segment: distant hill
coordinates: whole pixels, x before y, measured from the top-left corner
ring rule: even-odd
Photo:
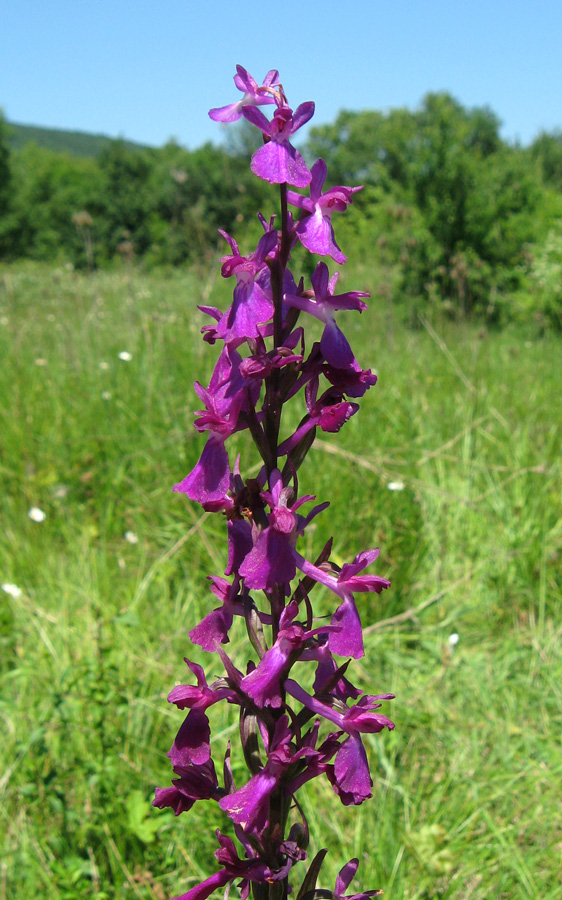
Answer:
[[[80,157],[96,157],[106,147],[117,140],[101,134],[90,134],[85,132],[46,128],[9,122],[8,144],[12,150],[20,149],[28,143],[34,143],[38,146]],[[129,141],[124,141],[125,146],[129,149],[146,149],[144,145]]]

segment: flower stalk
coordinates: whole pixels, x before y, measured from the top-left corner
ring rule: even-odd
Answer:
[[[234,81],[243,98],[209,113],[215,121],[232,122],[243,116],[262,132],[264,142],[250,162],[254,175],[280,187],[280,213],[268,221],[259,213],[264,233],[256,248],[244,256],[234,239],[222,232],[231,252],[221,260],[223,277],[235,279],[232,305],[226,310],[201,306],[212,322],[201,329],[206,342],[221,349],[208,387],[194,383],[202,405],[194,426],[208,437],[196,467],[174,488],[208,511],[224,515],[226,536],[225,575],[209,575],[211,591],[219,602],[189,633],[193,643],[221,658],[226,673],[209,685],[202,666],[185,659],[196,684],[176,685],[167,699],[188,713],[168,754],[173,770],[172,786],[156,789],[155,806],[172,808],[176,816],[204,801],[217,803],[230,819],[235,840],[217,831],[219,871],[183,894],[180,900],[202,900],[237,881],[242,900],[286,900],[291,890],[298,900],[320,897],[342,900],[359,862],[351,859],[341,870],[333,890],[316,888],[326,850],[308,861],[309,827],[296,793],[307,781],[325,776],[343,805],[359,805],[371,796],[372,781],[361,735],[395,727],[379,709],[393,695],[366,695],[346,677],[350,660],[364,655],[362,628],[354,597],[357,592],[380,592],[391,584],[385,578],[362,571],[375,562],[379,550],[366,550],[341,568],[330,560],[331,540],[311,562],[297,548],[312,520],[330,504],[309,505],[317,498],[299,494],[298,468],[304,463],[318,430],[337,433],[359,409],[358,401],[377,380],[371,371],[362,369],[336,319],[336,312],[366,310],[365,292],[336,293],[337,277],[319,260],[307,288],[290,270],[291,252],[298,241],[310,253],[343,263],[346,259],[336,242],[331,220],[334,212],[344,212],[359,187],[338,186],[322,192],[328,171],[320,159],[310,169],[289,139],[314,113],[314,103],[304,103],[292,112],[275,69],[268,73],[261,86],[239,65]],[[213,758],[210,708],[221,701],[238,707],[240,747],[226,748],[220,785]],[[263,464],[256,478],[242,478],[239,458],[232,463],[225,445],[232,434],[248,429]],[[223,649],[238,618],[244,620],[250,653],[242,671]],[[331,617],[316,619],[311,595],[318,584],[328,588],[335,600]],[[324,323],[322,338],[308,349],[306,328],[298,323],[310,315]],[[282,431],[285,407],[300,400],[303,415],[295,430]],[[234,784],[230,753],[246,763],[248,778],[244,784]],[[374,890],[349,896],[357,900],[380,893]],[[275,107],[269,120],[258,107]]]

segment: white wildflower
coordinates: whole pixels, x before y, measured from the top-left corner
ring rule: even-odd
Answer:
[[[28,513],[28,517],[33,521],[37,523],[41,523],[45,521],[46,517],[46,513],[38,507],[32,507]]]
[[[122,351],[118,353],[118,358],[123,361],[127,362],[131,361],[133,357],[131,353],[127,351]]]
[[[133,545],[137,544],[139,540],[137,534],[132,531],[129,530],[125,532],[124,537],[127,542]]]
[[[387,485],[387,489],[391,491],[401,491],[403,490],[405,486],[403,482],[399,481],[392,481],[394,482],[389,482]]]
[[[16,584],[6,583],[2,585],[3,591],[15,599],[19,599],[22,595],[22,591]]]
[[[460,638],[458,633],[453,633],[448,637],[448,642],[451,647],[455,647],[458,643]]]

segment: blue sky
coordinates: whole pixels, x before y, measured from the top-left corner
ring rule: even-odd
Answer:
[[[427,91],[448,90],[466,106],[489,105],[503,122],[503,136],[527,144],[542,129],[562,128],[562,0],[470,0],[346,0],[285,0],[280,3],[224,0],[3,0],[0,4],[0,106],[10,121],[121,136],[159,146],[172,136],[191,149],[208,140],[221,140],[221,127],[207,119],[207,109],[233,101],[239,95],[232,82],[236,63],[242,63],[260,82],[268,69],[278,68],[291,106],[312,98],[316,102],[315,123],[332,122],[340,108],[385,110],[398,106],[416,107]]]

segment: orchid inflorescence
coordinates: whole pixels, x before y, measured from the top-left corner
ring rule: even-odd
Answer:
[[[260,87],[241,65],[233,81],[244,96],[233,104],[209,111],[215,122],[233,122],[243,116],[263,133],[263,142],[250,161],[253,174],[280,187],[280,219],[258,217],[264,232],[255,249],[244,257],[235,239],[222,232],[230,251],[222,260],[222,276],[235,279],[232,305],[225,311],[209,306],[199,307],[212,321],[201,330],[205,341],[222,347],[208,386],[194,385],[203,407],[197,414],[195,429],[208,435],[201,457],[187,477],[173,488],[208,510],[225,516],[228,548],[225,577],[209,576],[210,588],[219,603],[190,633],[191,642],[220,657],[226,673],[209,684],[201,665],[185,660],[197,684],[176,685],[167,699],[181,710],[189,710],[168,754],[174,771],[171,787],[157,789],[154,804],[180,815],[200,800],[214,800],[232,822],[242,856],[231,839],[217,831],[219,871],[184,894],[180,900],[205,900],[216,888],[228,888],[239,879],[242,900],[252,891],[255,900],[284,900],[291,890],[292,868],[307,857],[309,827],[296,795],[301,785],[324,774],[343,804],[360,804],[371,796],[372,781],[361,735],[395,727],[378,709],[392,694],[366,695],[345,677],[350,659],[364,656],[362,630],[354,593],[383,591],[390,581],[364,571],[376,560],[379,550],[366,550],[341,567],[330,561],[331,539],[312,563],[296,549],[310,522],[330,504],[324,502],[301,514],[301,508],[316,498],[298,493],[298,473],[318,430],[335,434],[359,409],[357,401],[376,381],[376,374],[361,368],[335,318],[337,310],[364,311],[366,292],[336,293],[337,279],[322,260],[316,266],[308,289],[287,267],[297,241],[309,252],[343,263],[346,259],[333,236],[332,214],[345,211],[358,187],[337,186],[323,192],[327,169],[321,158],[310,168],[289,139],[314,114],[313,102],[302,103],[294,112],[288,105],[277,71],[269,71]],[[221,700],[238,707],[242,755],[250,774],[244,785],[234,784],[229,743],[224,759],[221,786],[212,760],[208,708]],[[359,862],[354,858],[341,869],[333,890],[315,889],[326,850],[321,850],[308,865],[296,899],[343,898]],[[239,457],[231,464],[225,444],[230,435],[248,429],[262,460],[256,478],[242,478]],[[235,616],[243,620],[254,656],[241,671],[224,651]],[[281,429],[283,408],[303,389],[306,411],[295,431],[283,436]],[[338,599],[332,616],[315,618],[310,595],[315,585],[323,585]],[[323,322],[322,336],[307,352],[304,328],[297,323],[304,312]],[[312,663],[311,688],[305,690],[299,664]],[[357,900],[379,894],[377,890],[351,895]],[[259,106],[274,106],[271,120],[264,115]],[[309,196],[287,189],[307,187]]]

